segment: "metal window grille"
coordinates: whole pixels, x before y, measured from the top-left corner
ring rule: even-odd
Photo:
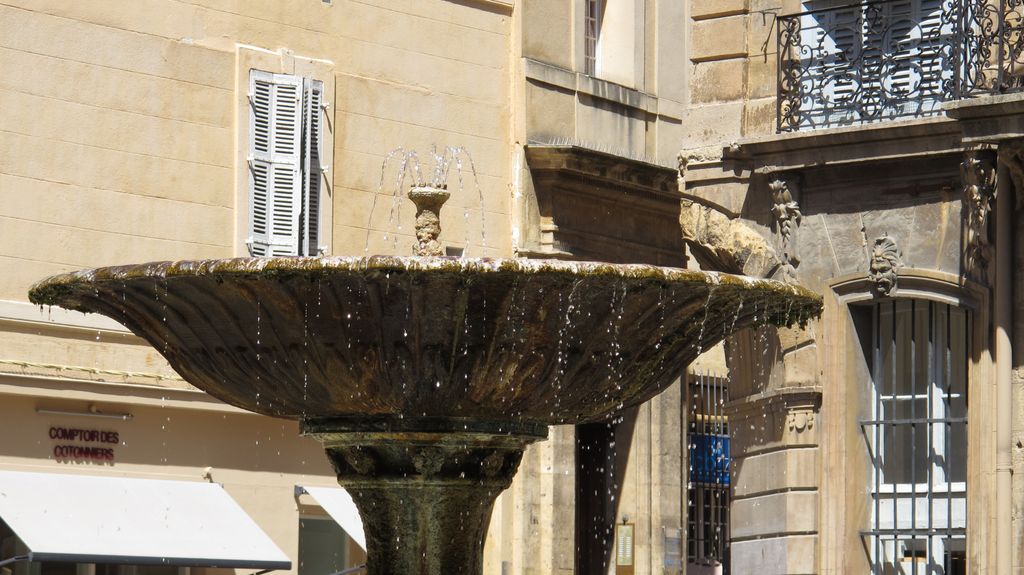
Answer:
[[[691,563],[717,563],[723,565],[723,573],[728,573],[729,555],[729,510],[731,501],[729,435],[728,421],[724,414],[724,407],[728,399],[727,378],[705,374],[696,374],[689,386],[690,402],[688,433],[689,453],[689,471],[687,495],[687,560]]]
[[[597,71],[597,53],[604,10],[604,0],[586,0],[585,21],[585,29],[584,40],[585,44],[584,61],[584,72],[588,75],[596,75]]]
[[[872,467],[871,504],[871,528],[863,532],[874,575],[953,575],[965,572],[966,504],[967,369],[970,345],[970,313],[965,309],[941,303],[913,300],[896,300],[875,304],[872,309],[871,398],[871,418],[861,422]]]

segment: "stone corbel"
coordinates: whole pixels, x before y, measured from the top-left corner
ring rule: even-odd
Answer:
[[[964,273],[970,278],[987,284],[988,270],[992,255],[992,247],[989,240],[988,221],[992,203],[996,194],[996,166],[992,153],[986,150],[968,150],[965,154],[961,167],[961,176],[964,188],[964,202],[967,211],[962,265]]]
[[[719,210],[690,199],[683,199],[680,213],[680,224],[684,242],[688,245],[703,269],[723,271],[757,277],[771,277],[779,270],[781,262],[776,252],[762,236],[738,219],[731,218]]]

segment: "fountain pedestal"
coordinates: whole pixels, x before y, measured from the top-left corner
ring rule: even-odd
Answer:
[[[321,440],[341,485],[349,491],[362,517],[367,544],[369,575],[422,575],[477,574],[482,572],[484,539],[495,498],[511,484],[527,444],[546,438],[547,428],[544,424],[476,422],[458,419],[388,419],[324,418],[303,421],[303,433]]]

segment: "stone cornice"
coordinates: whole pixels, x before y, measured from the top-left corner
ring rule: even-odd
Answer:
[[[1024,131],[1024,93],[1009,94],[988,96],[944,103],[943,107],[949,117],[958,120],[963,133],[964,144],[994,143],[1010,139],[1019,139]]]
[[[530,144],[524,147],[527,161],[533,173],[555,172],[612,186],[619,190],[628,189],[668,199],[677,200],[682,197],[678,186],[678,169],[574,145]]]
[[[525,223],[525,237],[535,238],[519,247],[518,254],[567,259],[595,259],[606,261],[678,266],[684,265],[686,260],[679,220],[682,195],[678,183],[678,169],[573,144],[528,144],[523,148],[530,175],[532,218]]]
[[[763,413],[776,412],[788,412],[796,410],[808,410],[814,412],[818,410],[821,404],[822,388],[818,386],[810,386],[808,387],[786,387],[762,394],[753,395],[733,400],[727,404],[726,409],[730,419],[745,419],[753,417],[761,417]]]
[[[890,160],[939,156],[962,151],[961,128],[956,120],[944,117],[932,118],[885,122],[837,128],[775,134],[741,140],[723,150],[723,160],[746,164],[754,172],[765,174],[829,165],[855,164]]]
[[[666,98],[660,98],[656,95],[584,74],[558,66],[530,58],[522,58],[524,75],[527,80],[575,92],[637,110],[678,120],[684,118],[685,112],[683,104]]]

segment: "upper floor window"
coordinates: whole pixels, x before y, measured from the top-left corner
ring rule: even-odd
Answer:
[[[637,38],[642,36],[643,18],[638,20],[635,0],[585,0],[584,27],[584,74],[630,87],[638,85],[637,49],[643,47],[638,45]]]
[[[965,573],[968,365],[970,313],[961,307],[923,300],[896,300],[875,304],[861,313],[872,315],[861,322],[870,326],[871,334],[861,334],[865,342],[870,341],[871,404],[868,418],[861,420],[871,467],[870,528],[864,533],[866,550],[871,557],[872,573],[940,574],[949,575]]]
[[[317,255],[320,251],[320,214],[322,179],[323,85],[321,81],[296,76],[251,70],[249,86],[249,136],[248,153],[249,177],[248,250],[252,256],[280,256]]]
[[[585,0],[585,29],[584,40],[585,44],[584,71],[587,75],[593,76],[597,74],[597,59],[598,47],[605,4],[604,0]]]

